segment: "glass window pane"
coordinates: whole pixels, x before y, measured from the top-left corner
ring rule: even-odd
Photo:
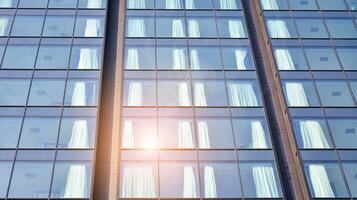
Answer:
[[[225,163],[202,163],[200,167],[201,187],[203,189],[202,194],[204,198],[233,198],[242,197],[242,193],[240,187],[240,182],[237,164]]]
[[[353,38],[357,37],[357,31],[356,24],[354,24],[354,21],[349,19],[331,18],[329,18],[325,20],[329,31],[332,38]]]
[[[355,187],[357,183],[357,177],[356,179],[357,173],[357,164],[355,163],[344,163],[343,165],[343,169],[349,186],[352,196],[353,197],[357,197],[357,188]]]
[[[61,122],[61,126],[58,145],[58,148],[62,148],[67,149],[65,148],[74,149],[81,149],[92,148],[94,147],[94,143],[96,126],[96,118],[86,117],[63,117]]]
[[[357,98],[357,81],[352,81],[354,82],[350,82],[350,84],[353,94],[356,100]]]
[[[194,81],[194,89],[193,87],[194,93],[194,98],[195,106],[204,106],[202,107],[209,106],[227,106],[227,96],[224,82],[222,81],[210,81],[204,80],[206,81],[201,80],[203,81]],[[216,98],[219,97],[221,98]]]
[[[315,88],[315,87],[312,82],[308,81],[285,81],[283,83],[286,102],[287,102],[289,106],[294,107],[301,107],[316,106],[320,105],[317,94]]]
[[[194,128],[193,123],[191,118],[160,118],[159,121],[159,147],[161,148],[165,148],[186,149],[195,148],[195,141]]]
[[[299,119],[293,120],[293,125],[296,136],[298,142],[299,148],[304,149],[322,149],[333,148],[333,147],[328,129],[326,122],[324,120],[316,119],[312,119]]]
[[[357,120],[353,119],[330,119],[332,120],[328,120],[328,123],[334,140],[337,148],[357,148]]]
[[[47,6],[47,0],[20,0],[19,7],[20,8],[46,8]]]
[[[104,21],[103,17],[99,16],[78,16],[76,20],[75,31],[75,37],[103,37],[104,29]]]
[[[124,93],[124,105],[129,106],[155,106],[156,104],[156,84],[154,80],[127,80],[126,82],[125,80]]]
[[[0,162],[0,175],[1,173],[0,180],[0,198],[5,198],[6,196],[9,183],[11,173],[13,162],[14,161],[10,160],[1,159]]]
[[[344,197],[348,197],[347,189],[346,187],[338,164],[330,163],[305,163],[305,171],[308,181],[311,193],[312,196],[316,198],[326,198],[330,197],[333,198]],[[320,188],[323,187],[323,189]]]
[[[126,69],[131,69],[135,70],[142,69],[155,69],[155,48],[151,46],[127,46],[126,49],[125,61],[125,65]],[[160,55],[160,57],[163,56],[164,55]]]
[[[11,36],[35,36],[39,37],[41,34],[44,18],[44,16],[40,15],[17,15],[15,18],[14,24],[13,24]]]
[[[22,117],[0,117],[0,139],[1,137],[0,144],[0,148],[16,148],[21,127],[22,123]],[[1,195],[1,191],[0,193]]]
[[[335,1],[327,0],[317,0],[319,5],[322,10],[347,10],[346,4],[345,4],[344,0],[333,0]]]
[[[357,48],[354,47],[350,48],[343,48],[339,47],[341,48],[337,48],[337,52],[344,69],[347,70],[357,70],[357,63],[356,63],[354,58],[357,56]]]
[[[318,18],[298,18],[294,21],[296,21],[297,27],[300,34],[300,37],[305,38],[327,38],[328,36],[327,32],[324,26],[322,19]]]
[[[191,69],[196,70],[209,70],[220,69],[222,68],[222,64],[221,59],[219,48],[215,46],[191,46],[189,50],[189,57],[190,61]]]
[[[1,8],[12,8],[17,6],[17,4],[18,0],[9,0],[2,2],[0,5]]]
[[[345,81],[317,81],[316,84],[319,95],[321,99],[322,105],[327,106],[354,106],[354,103],[348,87]]]
[[[314,70],[339,70],[340,68],[339,61],[338,63],[337,57],[333,49],[328,47],[307,47],[309,48],[305,48],[306,55],[311,69]]]
[[[227,84],[230,103],[231,106],[236,107],[254,107],[261,106],[262,104],[261,100],[260,91],[255,81],[229,81]]]
[[[232,47],[223,47],[225,46],[221,47],[223,63],[225,69],[232,70],[250,70],[254,69],[254,64],[250,47],[238,47],[240,48]]]
[[[269,31],[269,36],[272,38],[296,38],[298,37],[295,25],[292,19],[284,18],[268,18],[266,21],[267,25],[268,33]]]
[[[172,81],[174,80],[159,80],[158,83],[158,105],[161,106],[191,106],[191,94],[190,85],[188,81],[182,80]]]
[[[159,37],[165,37],[180,38],[184,38],[186,35],[186,29],[184,19],[183,19],[179,17],[157,17],[156,22],[156,36]]]
[[[251,119],[234,119],[233,122],[233,127],[234,129],[237,148],[246,149],[264,149],[271,148],[271,143],[268,128],[266,123],[264,119],[259,118],[253,119],[255,118]]]
[[[52,16],[47,16],[46,19],[43,32],[43,36],[58,37],[68,37],[72,36],[75,18],[74,16],[66,16],[54,15]]]
[[[0,25],[1,27],[0,32],[0,36],[8,36],[9,34],[9,32],[11,27],[12,21],[12,17],[10,16],[0,16]]]
[[[288,3],[287,4],[286,0],[260,0],[262,8],[265,10],[285,10],[289,8]]]
[[[279,70],[306,70],[307,68],[307,63],[302,49],[298,47],[278,47],[274,48],[274,54],[277,66]]]
[[[71,55],[70,68],[73,69],[88,70],[95,69],[99,69],[101,68],[102,58],[102,48],[99,46],[90,45],[92,46],[73,46],[72,48]]]
[[[20,45],[16,44],[12,44],[7,47],[4,58],[2,66],[2,68],[21,69],[31,69],[34,67],[37,51],[38,46],[37,45],[23,44]],[[21,59],[18,58],[20,57]]]
[[[34,106],[58,106],[62,105],[64,92],[65,81],[63,80],[59,80],[53,79],[55,80],[47,79],[36,79],[38,80],[33,80],[28,104]]]
[[[241,5],[240,0],[234,0],[224,1],[218,0],[214,0],[215,9],[218,10],[234,10],[241,9]]]
[[[140,16],[136,17],[126,17],[127,20],[126,25],[126,37],[154,37],[154,26],[154,18],[152,17],[145,17]]]
[[[81,79],[76,79],[74,80],[68,80],[67,83],[65,99],[64,105],[71,106],[97,106],[98,102],[98,81],[96,80],[85,79],[79,80]]]
[[[105,8],[106,4],[106,1],[104,0],[79,0],[79,4],[78,7],[81,8],[88,8],[92,9]]]
[[[123,133],[122,140],[122,145],[121,143],[122,148],[142,148],[149,149],[156,148],[157,146],[157,127],[156,129],[157,124],[156,119],[151,117],[138,117],[134,118],[127,118],[123,120],[123,124],[122,128],[124,135]]]
[[[346,0],[346,2],[348,5],[350,10],[357,10],[357,0]]]
[[[277,172],[276,168],[273,164],[269,163],[245,163],[240,165],[240,172],[242,181],[243,189],[243,193],[245,197],[250,198],[277,198],[282,197],[282,193],[280,183]]]
[[[156,9],[183,9],[184,7],[183,0],[156,0]],[[134,0],[130,0],[132,1]],[[149,1],[151,0],[147,0]]]
[[[188,58],[186,46],[157,46],[157,54],[159,57],[157,60],[157,65],[158,69],[184,70],[188,68]],[[144,60],[147,62],[149,58],[148,58]]]
[[[219,35],[221,38],[247,38],[247,35],[245,29],[245,24],[242,18],[234,17],[235,18],[221,17],[219,18],[217,18],[217,23],[218,27]]]
[[[216,26],[215,19],[211,17],[187,17],[187,25],[188,37],[193,38],[216,38],[217,36],[217,31]],[[207,1],[208,2],[209,1],[205,0],[203,1]]]
[[[51,8],[76,8],[77,6],[77,0],[50,0],[48,7]]]
[[[212,1],[213,0],[185,0],[185,5],[186,9],[211,9],[213,8]]]
[[[10,105],[16,106],[14,105],[20,106],[24,106],[26,103],[29,89],[30,85],[30,80],[22,79],[0,79],[0,105],[5,105],[12,106]]]
[[[200,196],[198,188],[198,183],[197,168],[195,164],[191,163],[166,162],[165,162],[160,163],[160,193],[162,198],[196,198]]]
[[[292,10],[316,10],[317,8],[317,6],[315,0],[288,0],[290,4]]]
[[[39,69],[64,69],[68,67],[70,50],[70,46],[68,45],[51,45],[45,44],[47,45],[41,45],[39,51],[36,64],[36,68]]]

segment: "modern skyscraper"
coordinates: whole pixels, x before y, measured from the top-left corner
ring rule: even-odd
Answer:
[[[357,199],[357,33],[357,0],[0,0],[0,199],[94,199],[98,200],[133,199],[226,199],[307,199]]]

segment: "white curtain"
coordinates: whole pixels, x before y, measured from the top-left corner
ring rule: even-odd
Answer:
[[[302,83],[294,82],[287,82],[286,84],[285,82],[287,100],[290,107],[291,106],[298,106],[300,107],[305,106],[309,106],[309,103],[303,86]]]
[[[184,49],[174,48],[173,51],[173,65],[172,63],[173,69],[178,70],[182,70],[187,68],[186,63],[186,58],[185,54]]]
[[[190,102],[189,87],[187,82],[181,82],[183,83],[179,83],[179,105],[182,106],[190,106],[191,104]]]
[[[209,166],[205,166],[204,169],[204,182],[205,198],[217,198],[217,188],[216,186],[215,175],[213,167]]]
[[[182,149],[183,148],[194,148],[194,143],[192,130],[190,121],[186,120],[180,120],[178,123],[178,148]]]
[[[102,0],[88,0],[87,4],[87,8],[101,8],[102,2]]]
[[[154,173],[152,167],[140,167],[124,166],[122,182],[122,188],[121,197],[126,198],[155,198],[156,196],[155,185]]]
[[[129,0],[128,4],[128,8],[131,9],[145,9],[145,0]]]
[[[295,70],[295,66],[291,55],[289,51],[290,50],[284,49],[276,49],[275,51],[275,55],[279,71],[280,70]]]
[[[197,124],[198,135],[199,145],[200,148],[211,148],[209,135],[208,126],[207,122],[205,121],[198,121]]]
[[[1,0],[0,3],[0,7],[5,7],[5,8],[13,6],[12,5],[12,0]]]
[[[195,176],[194,169],[195,168],[191,167],[186,166],[183,170],[184,179],[183,186],[183,197],[186,198],[196,198],[197,196],[197,188]]]
[[[181,8],[181,4],[180,0],[166,0],[165,3],[165,9],[181,9],[182,7]]]
[[[143,99],[142,92],[143,92],[142,83],[140,82],[133,81],[129,83],[128,100],[128,106],[141,106],[142,104]]]
[[[86,98],[87,100],[86,93],[86,83],[82,81],[77,81],[79,82],[75,82],[73,91],[71,101],[71,106],[85,106],[87,104]]]
[[[244,38],[245,36],[245,34],[242,21],[240,20],[228,20],[228,27],[230,38]]]
[[[237,9],[238,7],[237,8],[236,0],[220,0],[220,9],[230,10],[231,9]]]
[[[129,48],[128,50],[127,57],[127,61],[126,68],[129,69],[139,69],[139,62],[138,49],[134,48]]]
[[[306,148],[328,148],[330,147],[322,128],[319,122],[320,121],[306,120],[300,120],[299,123],[300,131],[303,143],[303,147]]]
[[[188,31],[189,31],[188,33],[189,37],[193,38],[197,38],[201,37],[200,34],[200,30],[199,26],[198,21],[193,19],[189,19],[188,22]]]
[[[78,66],[78,69],[98,69],[99,67],[99,63],[97,55],[97,49],[95,48],[81,48],[80,51]]]
[[[314,164],[310,164],[309,167],[309,174],[313,190],[314,194],[315,197],[320,198],[331,198],[335,197],[335,196],[328,178],[327,172],[324,165]]]
[[[272,166],[257,165],[252,167],[253,177],[254,182],[255,186],[256,194],[258,198],[275,198],[279,197],[277,186],[274,173],[273,168]]]
[[[261,123],[261,121],[253,121],[251,122],[252,140],[252,147],[255,149],[263,149],[268,148],[268,146],[265,135],[264,129]]]
[[[185,37],[184,27],[183,24],[182,20],[178,19],[173,19],[172,22],[172,37]]]
[[[86,120],[76,120],[73,125],[72,130],[71,136],[70,140],[68,144],[68,148],[74,149],[81,148],[89,148],[88,128],[88,125]]]
[[[146,35],[144,19],[129,19],[128,22],[128,37],[145,37]]]
[[[195,0],[185,0],[186,4],[185,7],[186,5],[186,9],[196,9],[196,7],[194,1]]]
[[[289,38],[291,37],[287,26],[284,20],[279,20],[275,19],[273,20],[268,20],[268,24],[267,22],[269,33],[270,33],[270,37],[275,38]]]
[[[229,85],[230,94],[231,102],[232,106],[258,106],[258,101],[254,91],[253,85],[250,83],[238,83],[231,82]]]
[[[64,194],[64,198],[84,198],[88,196],[87,185],[87,184],[89,180],[87,180],[86,166],[81,164],[72,164],[70,167],[67,177],[66,185]]]
[[[275,10],[279,9],[278,5],[276,1],[277,0],[263,0],[261,1],[263,9],[270,10]]]
[[[195,106],[207,106],[207,104],[205,92],[205,88],[203,83],[199,83],[199,82],[194,84],[194,92]]]
[[[85,30],[84,37],[99,37],[100,35],[101,28],[101,24],[99,19],[87,19],[86,21],[86,25]]]
[[[246,67],[246,62],[245,62],[247,55],[247,50],[245,49],[236,49],[235,52],[236,61],[236,65],[238,70],[246,70],[247,66]]]
[[[200,64],[199,59],[198,50],[195,49],[191,49],[190,52],[190,60],[191,68],[195,70],[199,70],[200,68]]]
[[[125,120],[124,122],[123,133],[122,144],[122,148],[134,148],[134,133],[133,122],[130,120]]]
[[[8,20],[9,22],[8,18],[0,18],[0,36],[5,36],[6,34],[7,27],[8,25]]]

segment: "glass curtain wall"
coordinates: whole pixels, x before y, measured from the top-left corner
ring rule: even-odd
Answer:
[[[39,0],[35,1],[23,0],[1,0],[0,5],[0,173],[0,199],[49,199],[70,198],[91,199],[91,194],[94,154],[96,139],[98,100],[100,95],[102,60],[106,12],[106,0]]]

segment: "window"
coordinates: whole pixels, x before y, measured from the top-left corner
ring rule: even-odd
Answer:
[[[286,102],[288,103],[288,106],[295,107],[301,107],[316,106],[320,105],[316,92],[315,88],[312,82],[308,81],[285,81],[283,83]]]
[[[265,10],[285,10],[289,8],[288,3],[287,4],[286,0],[260,0],[262,8]]]
[[[154,7],[154,2],[156,1],[152,0],[139,0],[141,1],[133,0],[127,0],[127,9],[153,9]]]
[[[187,50],[186,46],[157,46],[157,56],[158,54],[157,63],[157,67],[160,69],[183,70],[187,69],[189,68],[188,63],[188,59]],[[148,56],[148,58],[144,59],[147,64],[148,62],[151,57],[152,56]]]
[[[344,0],[336,0],[332,1],[328,0],[318,0],[318,3],[321,9],[324,10],[347,10],[346,4],[345,4]]]
[[[234,10],[241,9],[241,7],[240,0],[214,0],[215,8],[217,10]]]
[[[7,47],[4,58],[2,66],[2,68],[15,69],[32,69],[34,66],[37,53],[37,48],[38,48],[37,44],[9,44]],[[18,58],[20,57],[21,59]]]
[[[353,198],[357,196],[357,188],[354,186],[357,184],[356,180],[357,168],[357,164],[355,163],[347,163],[347,162],[342,165],[345,175],[346,178]]]
[[[8,1],[3,1],[0,3],[0,7],[3,8],[12,8],[17,6],[17,4],[18,0],[6,0]]]
[[[32,106],[58,106],[62,105],[63,98],[64,92],[65,81],[64,80],[56,79],[34,79],[32,83],[30,95],[28,104]]]
[[[10,29],[12,22],[12,17],[10,16],[6,16],[2,15],[4,16],[0,16],[0,25],[1,29],[0,30],[0,36],[8,36],[9,34]]]
[[[6,196],[9,183],[12,169],[13,163],[14,152],[6,151],[2,151],[0,154],[0,175],[1,173],[0,182],[0,198],[5,198]]]
[[[313,119],[297,119],[293,120],[293,125],[296,136],[298,142],[299,148],[304,149],[323,149],[332,148],[333,146],[331,142],[331,141],[327,125],[325,121],[320,119],[316,119],[312,118]]]
[[[236,107],[254,107],[261,106],[261,99],[259,89],[256,82],[254,81],[229,81],[227,84],[230,103],[231,106]]]
[[[297,33],[293,20],[288,18],[267,18],[266,22],[268,31],[271,38],[297,38]]]
[[[195,106],[227,106],[227,96],[225,88],[225,85],[223,81],[215,80],[217,81],[211,80],[198,80],[194,81],[194,100]],[[219,97],[221,98],[216,98]]]
[[[291,9],[296,10],[316,10],[317,8],[317,4],[316,6],[315,0],[288,0],[290,4],[291,8]]]
[[[159,144],[160,148],[169,148],[186,149],[190,149],[195,148],[195,140],[194,127],[192,117],[186,116],[188,117],[171,117],[159,118],[159,124],[158,122],[159,130]]]
[[[161,106],[191,106],[191,91],[189,82],[185,80],[159,80],[158,83],[158,105]]]
[[[50,0],[48,7],[51,8],[76,8],[77,6],[77,0]]]
[[[26,103],[29,89],[30,85],[30,80],[28,79],[0,79],[0,105],[17,106],[24,106]]]
[[[122,137],[122,142],[121,147],[124,148],[144,148],[149,149],[158,147],[157,146],[157,120],[153,117],[139,117],[141,116],[134,118],[125,118],[123,121],[122,130],[123,134]]]
[[[337,198],[348,197],[347,189],[346,187],[338,164],[332,163],[305,163],[305,171],[308,181],[310,189],[311,195],[315,198]]]
[[[152,46],[131,46],[127,45],[126,47],[125,64],[126,69],[138,70],[139,69],[155,69],[155,48]],[[164,55],[160,55],[164,58],[165,58]],[[158,59],[158,62],[160,62],[160,59]],[[183,56],[181,55],[176,55],[179,56]]]
[[[275,47],[273,51],[278,69],[281,70],[305,70],[308,68],[304,53],[302,49],[298,47]]]
[[[19,7],[20,8],[46,8],[47,6],[47,0],[20,0]]]
[[[47,116],[31,116],[25,117],[24,124],[22,129],[19,147],[22,148],[43,148],[41,149],[50,148],[54,148],[56,147],[58,131],[60,119],[59,117]]]
[[[68,45],[62,44],[64,45],[58,44],[42,44],[40,47],[37,59],[36,66],[37,69],[64,69],[68,67],[70,50],[70,46]]]
[[[13,26],[11,35],[14,36],[35,36],[39,37],[41,34],[44,18],[44,16],[42,15],[17,15],[15,18]]]
[[[339,70],[340,68],[339,61],[338,63],[337,57],[334,51],[335,50],[330,47],[306,47],[305,50],[306,55],[311,69],[314,70]]]
[[[327,106],[354,106],[354,103],[346,82],[342,81],[317,81],[316,84],[319,95],[321,99],[322,105]]]
[[[357,10],[357,1],[355,0],[346,0],[346,2],[348,5],[350,10]]]
[[[347,48],[349,47],[344,48],[342,47],[338,47],[337,49],[337,53],[339,57],[343,67],[346,70],[357,70],[357,64],[353,58],[356,56],[357,56],[357,50],[355,47]]]
[[[130,16],[126,17],[127,22],[126,23],[126,37],[154,37],[154,18],[150,16]]]
[[[65,97],[64,104],[68,106],[97,106],[98,98],[98,81],[96,80],[84,79],[71,79],[67,81],[66,93]]]
[[[219,35],[221,38],[247,38],[247,36],[244,26],[245,28],[245,25],[242,18],[234,17],[220,17],[218,18],[217,19],[217,23],[218,27]]]
[[[234,129],[237,148],[244,149],[264,149],[271,148],[271,145],[269,133],[267,125],[264,119],[259,118],[255,118],[249,119],[234,119],[233,122],[233,127]]]
[[[183,9],[184,7],[183,0],[156,0],[156,9]],[[130,0],[132,1],[134,0]]]
[[[297,27],[301,38],[325,38],[329,37],[323,23],[322,19],[318,18],[298,18],[294,21],[296,21]]]
[[[103,0],[79,0],[79,4],[78,7],[81,8],[88,8],[92,9],[105,8],[106,4],[104,3],[107,1]]]
[[[102,16],[77,16],[75,28],[75,37],[103,37],[104,29],[104,20]]]
[[[353,119],[329,119],[328,122],[331,132],[335,142],[337,148],[357,148],[357,120]]]
[[[74,15],[47,15],[44,27],[43,36],[56,37],[68,37],[72,36],[73,32],[75,17]]]
[[[188,16],[186,21],[187,25],[188,37],[193,38],[216,38],[217,36],[217,31],[216,27],[215,20],[213,17],[209,17],[209,15],[207,16],[202,16],[190,17]]]
[[[356,100],[357,98],[357,81],[352,81],[354,82],[350,82],[350,85],[355,98]]]
[[[245,197],[250,198],[277,198],[282,197],[282,193],[279,179],[277,173],[276,168],[273,164],[269,163],[241,163],[240,166],[240,172],[242,181],[243,189],[243,193]]]
[[[186,9],[211,9],[213,8],[212,1],[210,0],[185,0],[185,5]]]
[[[244,46],[237,48],[236,47],[222,46],[221,49],[224,68],[227,70],[250,70],[254,69],[254,63],[252,59],[252,56],[250,47],[244,47]]]
[[[186,30],[185,25],[184,18],[179,16],[171,17],[158,16],[156,20],[156,36],[159,37],[165,37],[180,38],[184,38],[186,35]]]
[[[100,46],[94,45],[74,45],[72,48],[71,55],[70,68],[72,69],[87,70],[99,69],[101,65],[102,61],[102,50]]]
[[[220,69],[222,68],[222,64],[221,59],[219,48],[216,46],[208,46],[204,45],[206,46],[190,46],[189,50],[189,54],[190,64],[192,70],[209,70]]]
[[[326,21],[327,27],[329,31],[332,38],[356,38],[357,36],[357,30],[356,26],[353,21],[354,20],[339,18],[328,18],[324,21]]]
[[[155,106],[156,104],[156,85],[155,80],[127,80],[125,81],[124,92],[124,105],[129,106]]]
[[[16,148],[21,128],[22,122],[22,117],[16,117],[14,116],[10,117],[5,116],[7,117],[0,117],[0,138],[2,138],[0,141],[0,148]],[[0,193],[1,195],[1,191]]]

